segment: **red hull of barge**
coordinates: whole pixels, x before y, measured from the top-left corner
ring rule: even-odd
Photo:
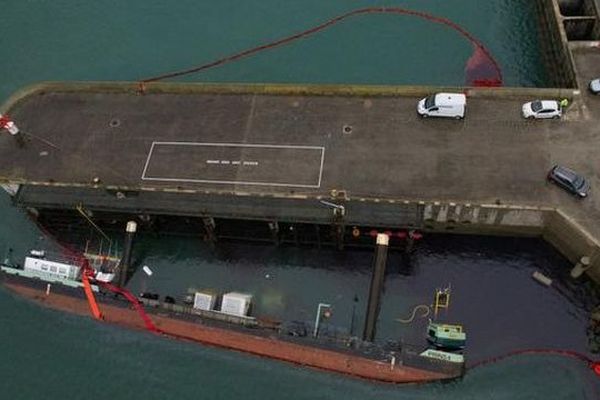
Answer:
[[[398,365],[392,368],[390,364],[361,357],[323,349],[300,345],[272,338],[258,336],[215,327],[211,327],[157,315],[151,315],[156,327],[165,334],[172,337],[239,351],[273,359],[376,381],[395,383],[422,383],[457,378],[449,375]],[[48,307],[89,317],[89,306],[85,300],[57,293],[47,294],[37,289],[10,282],[4,282],[4,286],[19,295],[33,300]],[[146,329],[137,312],[131,309],[102,304],[102,312],[105,322],[136,329]]]

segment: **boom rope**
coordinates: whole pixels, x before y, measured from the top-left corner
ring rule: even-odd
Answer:
[[[157,333],[162,333],[155,325],[145,311],[137,298],[132,294],[127,289],[118,287],[112,284],[104,282],[98,282],[99,285],[110,291],[121,295],[127,299],[138,313],[143,321],[146,329],[152,332]]]
[[[397,7],[368,7],[351,11],[333,18],[312,28],[283,38],[278,40],[254,47],[219,59],[202,65],[156,76],[144,79],[140,81],[140,86],[143,90],[145,84],[192,74],[211,68],[225,64],[252,55],[261,51],[274,48],[308,36],[330,27],[344,20],[354,16],[369,14],[395,14],[413,16],[446,26],[456,31],[472,43],[476,50],[480,50],[491,63],[495,72],[496,76],[488,81],[489,86],[501,86],[503,80],[500,66],[487,49],[479,40],[466,30],[456,23],[446,18],[433,15],[428,13]]]
[[[524,355],[538,355],[536,354],[555,355],[575,359],[584,362],[598,376],[600,376],[600,361],[595,361],[583,354],[575,351],[562,349],[547,349],[542,348],[538,349],[528,349],[512,351],[506,354],[494,357],[476,362],[468,366],[469,370],[495,363],[514,357]]]
[[[67,256],[76,260],[81,265],[82,271],[82,279],[87,279],[94,276],[94,271],[86,257],[79,251],[58,240],[52,233],[36,220],[34,220],[37,226],[45,237],[51,239],[62,251]],[[137,311],[145,325],[146,329],[154,333],[163,333],[155,325],[145,311],[143,307],[135,296],[125,288],[119,288],[109,283],[96,281],[97,284],[112,292],[123,296],[126,300],[130,302],[133,308]],[[96,311],[90,302],[91,315],[98,319],[102,319],[102,315],[96,304]],[[84,291],[86,290],[84,282]]]

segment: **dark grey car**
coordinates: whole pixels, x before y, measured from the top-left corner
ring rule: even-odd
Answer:
[[[565,189],[571,193],[582,198],[587,197],[590,189],[590,185],[585,178],[574,171],[568,168],[559,165],[555,165],[548,174],[548,179]]]

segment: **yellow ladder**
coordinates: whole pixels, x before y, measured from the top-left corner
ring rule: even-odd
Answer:
[[[437,318],[438,313],[440,309],[448,309],[450,304],[451,288],[449,284],[448,287],[443,289],[436,289],[434,303],[433,308],[434,314],[434,318]]]

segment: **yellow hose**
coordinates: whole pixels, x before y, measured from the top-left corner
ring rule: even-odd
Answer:
[[[410,318],[406,319],[396,319],[395,321],[402,323],[410,323],[415,319],[417,312],[419,309],[423,309],[424,311],[422,315],[421,314],[421,318],[423,318],[427,317],[430,313],[430,306],[422,304],[414,307],[411,314]]]

